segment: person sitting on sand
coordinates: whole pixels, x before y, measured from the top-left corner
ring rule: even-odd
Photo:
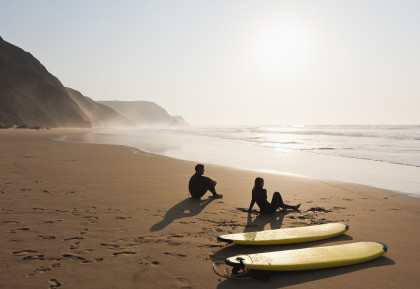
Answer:
[[[223,196],[222,194],[218,194],[215,189],[217,182],[208,177],[204,176],[203,176],[205,169],[204,170],[204,165],[200,164],[196,164],[195,169],[196,173],[190,178],[189,185],[189,191],[192,197],[192,198],[196,198],[199,199],[208,191],[209,191],[213,194],[212,198],[222,198]]]
[[[252,199],[248,211],[250,212],[256,202],[260,210],[260,214],[271,214],[275,212],[277,208],[281,208],[284,210],[291,209],[296,210],[300,208],[300,204],[294,206],[288,205],[284,203],[281,196],[279,192],[274,192],[271,203],[267,202],[267,190],[263,188],[264,184],[264,179],[259,177],[255,178],[255,184],[252,190]]]

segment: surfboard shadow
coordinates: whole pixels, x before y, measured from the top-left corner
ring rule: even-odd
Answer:
[[[253,288],[262,286],[269,289],[282,288],[294,285],[299,285],[318,280],[330,278],[336,276],[347,274],[370,268],[388,266],[396,264],[393,260],[384,256],[382,256],[377,259],[364,263],[347,266],[323,269],[303,271],[293,271],[287,272],[271,271],[271,279],[268,281],[262,281],[253,279],[249,280],[246,280],[246,288]],[[238,288],[242,284],[241,288],[245,284],[240,280],[230,279],[226,279],[217,286],[218,289]]]
[[[203,200],[191,198],[188,198],[183,200],[168,210],[162,220],[152,226],[149,231],[153,232],[158,231],[163,229],[175,220],[179,219],[193,216],[197,215],[209,204],[216,199],[212,198],[204,199]]]

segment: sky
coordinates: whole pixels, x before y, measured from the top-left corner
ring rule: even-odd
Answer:
[[[77,0],[67,1],[45,0],[30,1],[14,0],[0,0],[0,36],[5,40],[31,53],[66,86],[77,90],[94,100],[144,100],[154,102],[166,109],[170,115],[180,115],[192,125],[283,125],[325,124],[420,124],[420,1],[360,0],[347,1],[325,0],[274,0],[165,0],[135,1]]]

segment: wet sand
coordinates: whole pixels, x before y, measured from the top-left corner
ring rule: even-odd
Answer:
[[[9,129],[0,131],[0,224],[2,233],[0,239],[0,288],[254,288],[258,287],[273,288],[417,288],[420,281],[417,264],[420,254],[417,245],[420,240],[420,200],[393,192],[356,185],[277,175],[206,165],[206,174],[218,181],[217,191],[224,194],[224,199],[208,199],[209,193],[200,201],[189,199],[187,189],[187,183],[194,170],[194,163],[138,152],[130,147],[56,142],[50,140],[63,134],[83,133],[83,130],[27,130]],[[254,280],[226,280],[215,275],[212,269],[212,262],[237,254],[348,243],[355,241],[379,241],[388,245],[388,251],[383,257],[367,263],[339,268],[303,272],[275,273],[269,282]],[[269,229],[295,227],[337,221],[345,222],[351,227],[346,234],[333,239],[303,244],[262,247],[236,246],[217,242],[216,236],[222,234]],[[286,203],[302,203],[299,212],[280,212],[271,216],[258,216],[254,211],[251,215],[243,211],[249,206],[251,190],[255,176],[262,176],[270,196],[275,191],[280,191]]]

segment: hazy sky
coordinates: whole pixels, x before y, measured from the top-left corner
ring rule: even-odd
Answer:
[[[420,1],[374,0],[336,1],[314,0],[268,1],[228,0],[106,1],[102,0],[76,1],[39,0],[35,1],[0,0],[0,35],[5,40],[31,53],[66,86],[76,89],[95,100],[146,100],[156,102],[173,115],[181,115],[191,124],[227,125],[232,124],[420,124]]]

